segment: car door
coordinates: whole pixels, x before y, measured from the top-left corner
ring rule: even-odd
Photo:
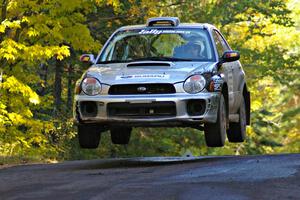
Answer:
[[[233,81],[233,88],[234,104],[232,107],[234,114],[238,110],[240,106],[240,102],[242,97],[242,88],[241,86],[245,76],[241,63],[237,60],[238,61],[230,62],[231,69],[232,67]],[[222,45],[224,49],[231,50],[223,36],[218,32],[216,33],[219,35]]]
[[[237,99],[237,90],[238,90],[236,81],[237,81],[235,77],[236,77],[235,70],[236,62],[229,62],[227,63],[223,63],[222,68],[223,66],[226,81],[228,86],[229,98],[229,113],[234,113],[238,107],[238,105],[236,105]],[[219,32],[217,30],[213,30],[213,36],[218,54],[219,58],[223,55],[224,51],[231,50],[230,48]]]

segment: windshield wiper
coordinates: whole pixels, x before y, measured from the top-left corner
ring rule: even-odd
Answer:
[[[145,61],[149,60],[154,61],[194,61],[190,59],[179,58],[171,57],[146,57],[144,58],[140,58],[131,60],[131,62],[138,61]]]
[[[155,61],[194,61],[190,59],[179,58],[171,57],[143,57],[145,58],[140,58],[129,60],[115,60],[101,61],[97,62],[97,64],[101,64],[118,63],[125,63],[139,61],[148,61],[146,60]]]

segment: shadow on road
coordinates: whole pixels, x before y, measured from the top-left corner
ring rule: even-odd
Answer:
[[[120,158],[108,159],[81,161],[74,161],[62,163],[65,165],[69,165],[70,163],[72,169],[82,170],[86,169],[88,170],[93,169],[97,169],[120,168],[130,168],[147,167],[165,165],[174,165],[179,164],[205,161],[206,162],[212,162],[230,158],[230,156],[208,156],[204,157],[149,157],[127,158]]]

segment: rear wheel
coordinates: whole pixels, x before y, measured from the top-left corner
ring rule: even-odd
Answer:
[[[93,149],[98,147],[100,141],[101,135],[101,127],[97,126],[99,125],[90,124],[86,124],[84,125],[78,125],[78,136],[80,147],[83,148]]]
[[[226,112],[225,102],[223,94],[222,94],[220,98],[218,112],[217,120],[216,123],[207,123],[204,125],[204,129],[206,144],[209,147],[220,147],[224,146],[225,142],[226,134],[226,122],[227,124],[226,115],[227,117]]]
[[[129,143],[131,135],[132,128],[130,127],[120,127],[116,128],[111,128],[110,130],[111,136],[111,140],[113,144],[119,144],[124,145]]]
[[[247,124],[246,115],[246,109],[244,97],[242,97],[242,98],[239,110],[238,112],[239,116],[239,122],[231,122],[229,125],[229,130],[227,131],[227,135],[229,142],[235,142],[233,143],[242,142],[245,140],[246,130],[246,122]]]

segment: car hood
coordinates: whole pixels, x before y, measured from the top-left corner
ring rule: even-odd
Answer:
[[[90,76],[96,77],[103,83],[111,85],[118,84],[145,83],[172,83],[183,82],[189,76],[196,73],[201,73],[208,72],[212,71],[215,63],[211,62],[157,62],[149,61],[147,62],[121,63],[111,64],[100,64],[94,65],[87,71],[87,75]]]

